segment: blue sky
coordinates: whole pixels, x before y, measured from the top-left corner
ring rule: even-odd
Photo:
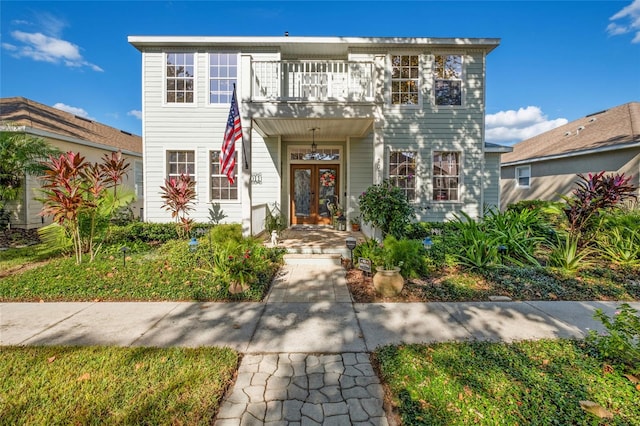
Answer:
[[[281,36],[286,30],[293,36],[496,37],[502,44],[487,57],[487,141],[510,144],[595,112],[632,101],[640,101],[640,1],[492,1],[386,1],[262,2],[146,1],[52,1],[46,2],[1,0],[0,5],[0,97],[21,96],[75,113],[132,133],[141,134],[141,54],[126,41],[128,35],[204,35]]]

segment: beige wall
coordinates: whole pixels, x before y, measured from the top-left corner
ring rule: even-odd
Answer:
[[[574,157],[530,163],[531,169],[530,188],[524,188],[516,186],[515,173],[516,166],[501,167],[501,209],[505,209],[510,204],[523,200],[543,200],[556,201],[560,200],[560,194],[568,195],[575,187],[575,183],[578,179],[577,174],[585,174],[599,172],[603,170],[609,173],[623,173],[627,176],[632,176],[632,182],[636,187],[640,186],[640,148],[613,151]]]
[[[41,217],[42,203],[35,199],[41,197],[40,189],[40,182],[38,178],[32,176],[28,176],[24,185],[21,200],[10,204],[9,207],[12,211],[11,226],[30,229],[39,227],[51,223],[51,217]],[[64,152],[71,151],[82,154],[87,162],[100,162],[105,153],[109,154],[117,150],[111,149],[94,147],[50,138],[46,138],[47,142]],[[123,179],[123,185],[135,190],[135,161],[142,163],[142,155],[130,155],[123,153],[123,157],[129,162],[128,176]],[[134,201],[131,205],[134,214],[137,218],[143,205],[141,198]]]

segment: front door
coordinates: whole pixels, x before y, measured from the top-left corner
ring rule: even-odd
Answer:
[[[328,203],[337,203],[339,184],[338,180],[339,165],[317,165],[297,164],[291,166],[291,224],[331,224],[331,214]]]

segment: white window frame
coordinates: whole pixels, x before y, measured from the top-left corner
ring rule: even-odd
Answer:
[[[234,183],[232,187],[229,183],[226,175],[219,173],[214,174],[213,171],[214,162],[212,159],[213,153],[220,153],[221,149],[208,150],[209,171],[208,172],[208,194],[209,202],[211,203],[230,204],[239,203],[241,198],[241,188],[239,182],[240,177],[238,172],[240,167],[240,156],[237,148],[235,152],[236,161],[234,169]],[[220,199],[214,198],[212,197],[213,185],[213,177],[223,179],[227,186],[227,189],[235,186],[236,194],[236,198]]]
[[[466,84],[466,70],[465,63],[466,65],[465,57],[462,53],[450,52],[438,52],[433,55],[433,66],[432,70],[433,74],[433,86],[432,93],[433,91],[432,100],[434,106],[440,108],[460,108],[465,106]],[[437,81],[456,81],[460,82],[460,104],[438,104],[437,89]],[[460,74],[459,78],[445,78],[444,76],[440,77],[438,74],[437,65],[437,57],[449,57],[451,56],[456,56],[460,58]]]
[[[387,178],[391,184],[402,189],[410,203],[418,202],[418,186],[417,178],[418,156],[418,151],[409,149],[393,149],[389,151],[387,159]],[[413,157],[413,174],[406,175],[399,173],[392,174],[392,164],[399,165],[397,162],[392,163],[392,158],[393,154],[412,154],[405,157]],[[412,188],[403,187],[398,184],[398,180],[403,180],[405,179],[412,182]],[[408,193],[411,189],[413,192],[413,197],[409,197]]]
[[[411,108],[420,108],[422,104],[422,55],[415,52],[392,52],[389,56],[389,104],[394,107]],[[402,82],[411,81],[416,81],[417,99],[416,103],[394,103],[394,93],[393,89],[394,83],[398,81]],[[417,57],[417,77],[410,76],[408,77],[402,77],[394,78],[393,72],[394,68],[394,57]],[[413,68],[410,64],[408,68]],[[401,94],[404,92],[396,92]]]
[[[521,188],[529,188],[531,184],[531,167],[530,165],[527,165],[523,166],[519,166],[515,167],[515,173],[516,187]],[[521,184],[521,180],[522,178],[526,178],[527,179],[527,183],[525,184]],[[521,172],[526,171],[527,176],[523,176],[522,177]]]
[[[433,202],[448,203],[458,203],[462,202],[463,172],[464,167],[463,156],[463,152],[461,151],[447,150],[444,149],[440,150],[433,150],[431,158],[431,172],[432,178],[431,197]],[[444,154],[442,153],[451,154],[458,154],[458,174],[454,175],[450,174],[446,175],[437,175],[433,172],[436,164],[435,160],[436,154]],[[446,179],[449,178],[457,178],[457,199],[450,199],[448,195],[446,199],[441,199],[436,195],[436,191],[448,191],[449,189],[445,186],[441,188],[436,188],[436,180],[438,177]]]
[[[197,53],[188,51],[166,51],[163,56],[163,104],[167,106],[188,106],[190,107],[196,104],[197,90]],[[169,55],[173,54],[178,55],[193,55],[193,76],[189,77],[192,81],[193,87],[192,93],[194,99],[190,102],[181,102],[169,101],[168,98],[169,91],[167,87],[169,79],[172,78],[179,80],[181,79],[177,77],[169,77],[167,71]],[[187,77],[182,80],[186,81]]]
[[[188,166],[188,164],[193,164],[193,173],[184,173],[190,175],[191,179],[195,181],[196,173],[196,154],[195,150],[173,149],[167,149],[165,155],[166,172],[165,176],[167,179],[173,177],[178,177],[184,172],[170,173],[170,163],[171,165],[170,157],[171,153],[193,153],[193,162],[188,161],[188,157],[184,162],[179,157],[175,163],[178,165],[183,164]]]
[[[207,72],[208,76],[207,83],[207,103],[210,105],[230,105],[233,89],[233,82],[237,87],[240,76],[241,60],[240,56],[237,52],[221,51],[207,53]],[[224,56],[227,57],[235,57],[235,77],[221,76],[219,72],[217,76],[213,76],[211,61],[213,55],[217,55],[219,59]],[[229,91],[223,92],[217,92],[219,97],[224,92],[228,97],[218,102],[212,102],[212,94],[211,85],[213,81],[230,81]],[[218,63],[218,69],[226,70],[233,69],[230,67],[220,67]]]

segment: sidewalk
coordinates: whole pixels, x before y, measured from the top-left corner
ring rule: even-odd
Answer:
[[[495,341],[566,337],[581,338],[591,329],[602,330],[601,324],[592,318],[597,307],[612,315],[619,302],[484,302],[462,303],[352,303],[341,267],[337,265],[294,264],[285,266],[264,303],[194,303],[186,302],[130,303],[91,302],[75,303],[0,303],[0,345],[103,345],[126,346],[229,346],[244,354],[235,385],[226,398],[217,417],[217,424],[340,424],[357,423],[381,425],[388,424],[382,409],[382,387],[369,362],[367,354],[381,345],[475,339]],[[640,301],[629,304],[640,311]]]

